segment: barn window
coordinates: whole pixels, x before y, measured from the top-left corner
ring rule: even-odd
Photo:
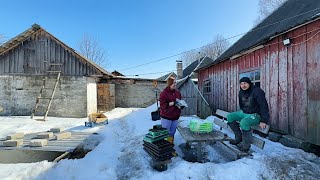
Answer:
[[[203,89],[203,93],[211,93],[211,81],[209,80],[204,80]]]
[[[260,87],[260,70],[256,70],[252,71],[240,73],[240,80],[243,77],[249,77],[253,84],[259,87]]]

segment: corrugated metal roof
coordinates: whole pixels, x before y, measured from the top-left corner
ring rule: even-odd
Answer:
[[[320,9],[320,0],[288,0],[280,7],[255,27],[247,33],[235,43],[213,62],[209,63],[205,62],[198,67],[197,70],[205,68],[228,59],[232,56],[248,50],[255,47],[261,45],[270,40],[271,37],[278,35],[290,29],[300,25],[308,22],[314,19],[319,17]]]
[[[48,32],[39,25],[37,24],[33,24],[31,28],[30,28],[13,38],[6,42],[0,46],[0,55],[2,55],[10,50],[15,48],[19,45],[21,44],[29,38],[32,34],[36,33],[40,30],[44,31],[45,32],[51,36],[54,40],[61,44],[69,50],[75,53],[78,57],[92,65],[92,66],[103,74],[110,76],[114,76],[112,74],[108,72],[104,69],[91,60],[90,60],[79,53],[70,47],[65,44],[54,36]]]

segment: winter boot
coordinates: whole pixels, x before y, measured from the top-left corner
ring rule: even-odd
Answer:
[[[174,138],[171,136],[170,136],[166,138],[167,141],[172,144],[174,143]]]
[[[239,127],[239,123],[235,122],[237,121],[232,121],[234,122],[228,123],[228,124],[234,133],[235,135],[235,139],[230,141],[230,144],[235,145],[239,144],[242,140],[242,135],[241,131]]]
[[[168,137],[167,138],[168,143],[169,141],[174,147],[174,137],[170,136]],[[172,154],[174,157],[178,156],[176,152],[174,152],[176,151],[172,152]]]
[[[243,130],[242,135],[243,133],[243,141],[239,144],[237,145],[239,149],[240,150],[246,152],[250,149],[251,144],[252,140],[252,130],[246,131]]]

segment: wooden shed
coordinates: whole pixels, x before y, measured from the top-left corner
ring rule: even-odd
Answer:
[[[188,105],[188,108],[184,108],[182,111],[182,115],[187,116],[192,115],[196,115],[201,118],[205,118],[210,115],[212,114],[212,109],[207,101],[199,90],[198,87],[198,80],[197,75],[194,71],[200,63],[202,61],[206,59],[207,61],[208,57],[204,57],[197,60],[196,60],[183,69],[182,74],[182,79],[177,80],[177,84],[176,87],[180,92],[183,100],[185,100]]]
[[[269,123],[273,131],[284,133],[314,144],[320,145],[320,0],[288,0],[279,8],[235,43],[214,61],[203,61],[196,70],[199,75],[199,87],[213,109],[222,109],[228,111],[234,111],[238,109],[238,102],[239,80],[242,76],[249,76],[257,86],[259,86],[266,92],[266,96],[269,106],[271,119]]]
[[[52,116],[79,117],[86,117],[88,113],[97,112],[97,86],[98,78],[108,78],[114,76],[90,60],[84,57],[55,37],[35,23],[32,27],[0,46],[0,84],[1,82],[0,95],[1,100],[0,105],[5,109],[0,115],[31,115],[31,112],[35,105],[36,99],[43,84],[43,79],[47,76],[48,69],[54,64],[61,64],[59,71],[61,70],[61,77],[56,96],[57,98],[53,100],[52,109],[48,114]],[[49,89],[53,85],[48,82],[46,85]]]

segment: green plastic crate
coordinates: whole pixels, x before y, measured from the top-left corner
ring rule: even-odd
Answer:
[[[213,128],[213,123],[211,122],[205,121],[201,122],[198,120],[191,120],[189,124],[189,128],[192,132],[199,133],[208,133],[212,132]]]
[[[149,130],[148,133],[153,136],[159,136],[164,134],[168,134],[169,133],[168,130],[164,129],[166,130],[158,131],[154,132]]]

